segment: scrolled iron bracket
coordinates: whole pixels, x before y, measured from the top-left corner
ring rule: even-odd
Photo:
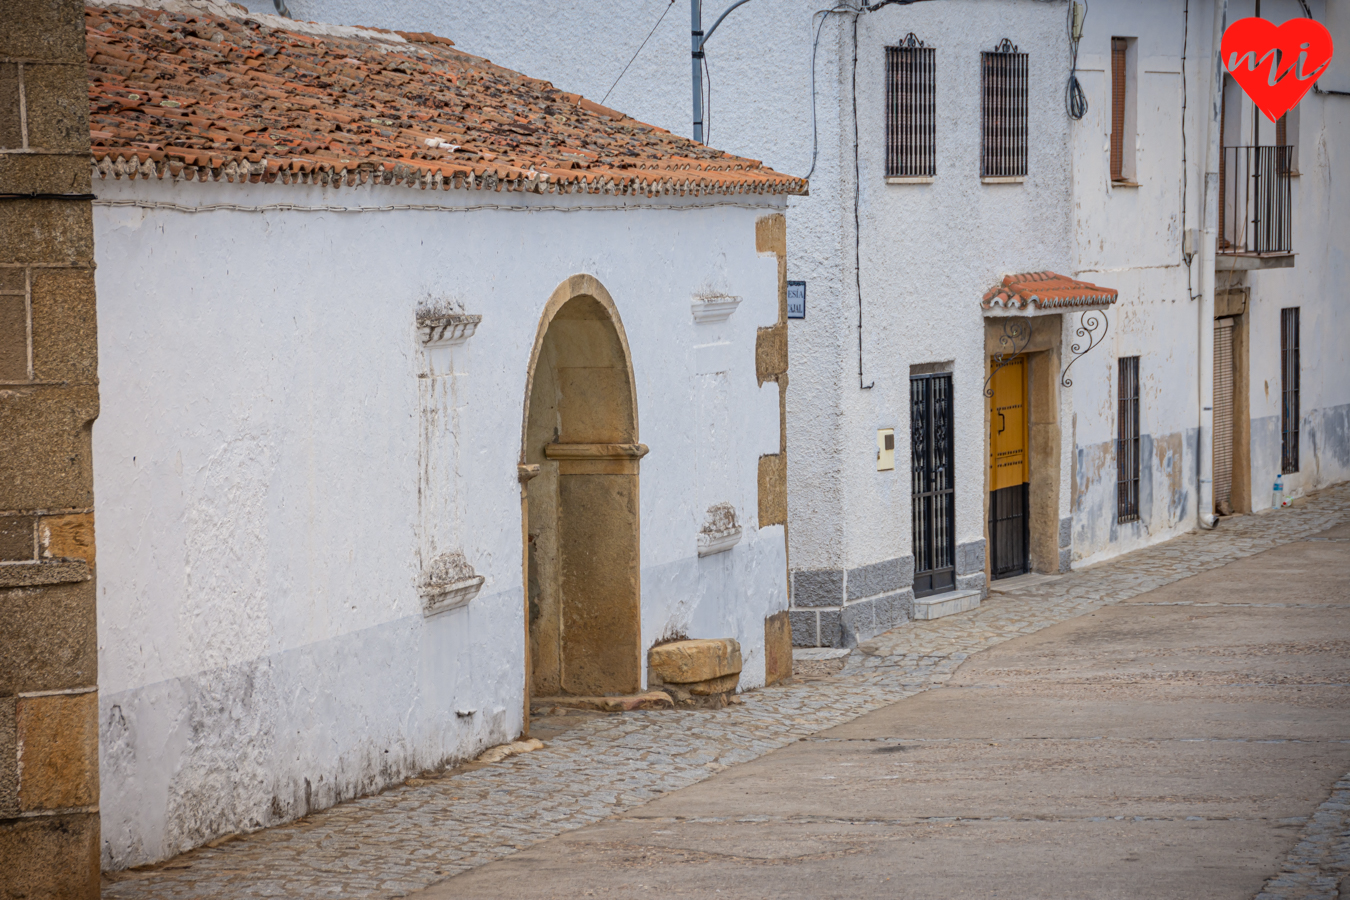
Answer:
[[[1064,368],[1061,379],[1061,385],[1066,388],[1072,388],[1073,382],[1068,376],[1069,368],[1080,358],[1100,343],[1108,330],[1109,324],[1105,311],[1084,311],[1080,316],[1080,322],[1075,331],[1075,336],[1081,340],[1076,340],[1069,349],[1074,356]],[[1088,340],[1084,347],[1081,342],[1084,337]]]
[[[1009,53],[1013,54],[1018,53],[1018,47],[1011,42],[1010,39],[1005,37],[995,48],[992,52],[999,53]]]
[[[898,47],[902,49],[922,49],[926,47],[923,41],[917,38],[914,32],[909,32],[906,37],[899,42]]]
[[[1012,359],[1022,353],[1028,345],[1031,337],[1031,328],[1028,320],[1008,317],[1002,320],[1003,333],[999,339],[1000,352],[993,357],[994,368],[987,377],[983,391],[985,398],[992,398],[994,393],[991,382],[995,374],[1010,363]]]

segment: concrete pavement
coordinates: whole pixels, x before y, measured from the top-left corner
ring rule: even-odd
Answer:
[[[1345,803],[1327,799],[1350,765],[1350,525],[1341,525],[1313,537],[1245,558],[999,645],[966,660],[946,684],[818,734],[600,823],[555,838],[417,893],[420,899],[479,898],[628,897],[642,895],[744,898],[781,897],[1235,898],[1335,896],[1350,865]]]

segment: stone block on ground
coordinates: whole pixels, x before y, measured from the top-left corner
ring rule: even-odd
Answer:
[[[730,638],[718,639],[701,639],[677,641],[652,647],[649,653],[649,681],[655,684],[671,684],[688,685],[722,679],[728,676],[738,676],[742,668],[742,660],[739,642]]]

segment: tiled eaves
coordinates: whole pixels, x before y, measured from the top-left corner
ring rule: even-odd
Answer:
[[[383,184],[435,189],[467,189],[555,194],[685,195],[805,194],[806,181],[775,172],[756,161],[724,154],[454,48],[448,39],[417,33],[372,33],[372,37],[303,33],[271,27],[244,14],[219,15],[223,5],[177,0],[133,0],[139,5],[86,7],[94,170],[100,177],[315,184],[332,187]]]
[[[981,305],[986,310],[994,309],[1015,310],[1036,308],[1043,309],[1097,307],[1113,305],[1119,297],[1117,290],[1074,279],[1047,271],[1004,276],[1001,284],[987,291],[982,298]]]

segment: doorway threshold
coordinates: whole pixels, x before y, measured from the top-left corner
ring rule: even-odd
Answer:
[[[922,620],[931,620],[969,611],[979,607],[982,596],[982,590],[975,589],[971,590],[959,590],[917,598],[913,602],[913,619],[917,621]]]
[[[1064,576],[1057,574],[1033,573],[1016,576],[992,581],[989,586],[989,592],[994,593],[1012,593],[1048,584],[1056,581]]]

